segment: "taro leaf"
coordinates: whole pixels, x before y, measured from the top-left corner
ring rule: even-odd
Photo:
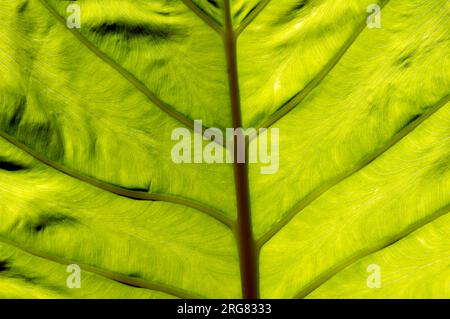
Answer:
[[[183,0],[78,0],[1,0],[0,11],[0,297],[59,298],[228,298],[251,297],[276,298],[347,298],[433,298],[450,296],[450,163],[450,42],[450,3],[446,0],[270,0]],[[176,127],[192,130],[194,119],[202,119],[204,127],[279,128],[280,167],[275,174],[261,175],[261,164],[175,164],[171,158],[171,133]],[[81,7],[81,29],[66,27],[67,6],[76,3]],[[81,289],[69,289],[67,283],[69,264],[81,266]],[[381,7],[381,28],[368,28],[366,22],[372,3]],[[380,288],[368,285],[373,267],[379,270]]]

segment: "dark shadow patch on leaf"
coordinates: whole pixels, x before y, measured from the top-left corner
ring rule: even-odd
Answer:
[[[8,132],[11,136],[16,136],[16,132],[20,130],[20,141],[27,141],[23,143],[29,147],[33,146],[32,148],[38,152],[46,155],[50,159],[56,161],[64,157],[64,141],[60,127],[63,127],[59,123],[59,119],[57,115],[51,115],[45,114],[47,120],[40,122],[22,123],[19,130],[9,129]]]
[[[119,35],[123,36],[127,40],[131,39],[140,38],[149,38],[155,41],[166,41],[170,40],[176,36],[184,33],[180,30],[176,29],[172,27],[164,26],[146,25],[122,23],[123,22],[108,22],[92,27],[91,26],[90,30],[95,33],[103,36],[112,35]]]
[[[157,11],[156,13],[163,16],[168,16],[172,15],[172,13],[168,11]]]
[[[63,294],[67,291],[66,290],[58,286],[50,284],[46,282],[46,278],[39,276],[34,276],[34,277],[26,274],[24,269],[19,273],[20,272],[11,273],[7,273],[6,276],[8,278],[19,280],[21,281],[37,287],[44,288],[54,293],[59,294]]]
[[[411,56],[407,56],[400,58],[397,62],[397,64],[401,66],[402,68],[406,68],[410,67],[412,63],[411,60]]]
[[[244,7],[240,7],[236,13],[235,12],[235,17],[238,17],[242,14]],[[256,8],[252,8],[248,14],[243,18],[245,19],[250,13],[250,12],[254,10]]]
[[[16,130],[18,127],[24,115],[27,103],[27,100],[25,96],[22,96],[19,100],[19,101],[11,118],[9,121],[9,125],[12,129]]]
[[[18,5],[17,9],[17,13],[21,14],[22,13],[26,10],[29,4],[29,2],[30,1],[26,0],[24,1],[20,4]]]
[[[258,5],[254,5],[256,6],[253,6],[241,20],[244,21],[258,8]],[[242,12],[245,8],[245,6],[243,6],[239,8],[239,9],[235,14],[236,17],[239,17],[242,13]]]
[[[292,11],[298,11],[302,9],[308,4],[308,0],[303,0],[299,2],[295,5],[294,6],[291,10]]]
[[[49,215],[45,215],[41,216],[41,217],[37,223],[34,223],[32,227],[35,232],[41,232],[48,228],[48,227],[55,226],[68,226],[68,225],[72,226],[78,222],[79,221],[75,218],[70,216],[59,214],[53,214]]]
[[[35,285],[39,284],[40,280],[40,279],[36,277],[32,277],[21,273],[15,273],[7,276],[10,278],[17,279]]]
[[[19,163],[16,163],[6,159],[0,157],[0,170],[4,170],[12,172],[23,170],[28,168],[27,167]]]
[[[407,127],[412,124],[421,117],[422,114],[417,114],[413,116],[403,125],[402,126],[398,131],[400,131],[400,132]]]
[[[215,8],[218,9],[220,8],[218,2],[214,0],[207,0],[207,2]]]
[[[434,161],[433,165],[430,165],[430,175],[433,176],[433,180],[446,179],[450,172],[450,165],[447,161],[439,160],[435,162]]]
[[[291,22],[293,20],[298,16],[300,11],[304,9],[309,3],[309,0],[300,0],[292,7],[289,10],[285,11],[287,12],[272,24],[276,26]]]
[[[149,189],[147,188],[131,187],[121,187],[129,191],[137,192],[148,193],[149,191]]]
[[[150,61],[152,69],[160,69],[164,67],[168,64],[168,60],[163,58],[157,58],[159,59],[155,59],[151,61]]]
[[[7,260],[0,260],[0,272],[5,272],[11,269],[11,268]]]
[[[396,61],[396,65],[397,65],[405,69],[410,67],[412,63],[413,58],[415,54],[415,52],[414,50],[402,55]]]

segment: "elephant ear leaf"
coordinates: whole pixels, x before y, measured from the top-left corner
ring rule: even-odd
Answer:
[[[437,298],[450,296],[450,141],[450,6],[447,0],[308,0],[215,0],[146,1],[118,0],[3,0],[0,4],[0,242],[0,298]],[[175,163],[171,156],[175,142],[171,134],[179,128],[197,141],[201,131],[195,129],[194,120],[202,120],[202,134],[208,128],[255,128],[244,150],[257,149],[267,141],[275,169],[269,175],[261,173],[268,163]],[[195,143],[186,144],[193,157],[199,155]],[[230,153],[227,143],[216,147]],[[213,144],[205,133],[204,146]]]

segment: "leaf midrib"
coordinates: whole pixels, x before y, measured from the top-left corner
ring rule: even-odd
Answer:
[[[233,153],[234,157],[233,165],[234,169],[235,185],[235,194],[237,206],[237,222],[233,229],[238,246],[241,282],[242,297],[246,299],[252,299],[259,298],[259,254],[253,234],[249,188],[248,161],[238,163],[238,152],[248,153],[248,144],[247,141],[242,149],[238,149],[236,140],[242,138],[242,136],[235,136]],[[232,124],[234,129],[242,128],[241,99],[239,89],[240,87],[239,82],[237,60],[237,38],[268,4],[271,0],[265,0],[259,3],[252,13],[248,15],[236,29],[234,29],[231,14],[231,6],[229,0],[224,0],[224,30],[218,33],[223,38],[225,53],[227,60],[227,65],[229,84],[230,103],[232,119]],[[190,8],[204,21],[215,29],[216,25],[190,0],[182,0]],[[242,134],[239,130],[237,134]]]
[[[245,299],[255,299],[259,297],[259,278],[258,255],[256,249],[256,244],[253,237],[249,188],[248,163],[246,159],[243,164],[238,162],[239,154],[248,154],[248,142],[240,148],[236,140],[244,138],[242,130],[238,130],[234,140],[234,158],[233,162],[235,182],[235,194],[237,206],[237,222],[235,234],[238,246],[241,281],[242,297]],[[229,84],[229,88],[232,123],[234,129],[242,128],[241,102],[240,98],[237,60],[237,36],[233,27],[231,15],[230,0],[224,0],[224,18],[225,22],[224,41],[225,55],[226,53]]]

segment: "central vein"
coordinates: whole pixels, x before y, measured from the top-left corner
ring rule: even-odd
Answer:
[[[238,244],[242,291],[243,298],[248,299],[254,299],[259,297],[259,280],[256,246],[252,231],[247,161],[243,163],[238,163],[238,154],[247,154],[248,147],[246,143],[237,143],[237,141],[245,139],[242,130],[236,130],[242,127],[241,111],[236,51],[236,35],[233,29],[230,6],[230,0],[224,0],[224,18],[225,22],[224,43],[227,61],[231,110],[232,118],[232,125],[237,133],[234,137],[234,167],[235,187],[237,206],[237,224],[236,235]]]

